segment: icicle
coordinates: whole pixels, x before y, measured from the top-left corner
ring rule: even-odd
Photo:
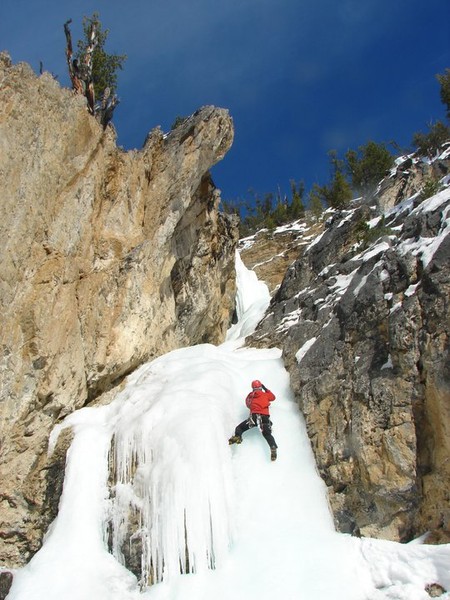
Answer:
[[[194,380],[182,383],[177,375],[185,366],[175,351],[172,361],[165,359],[165,372],[162,383],[157,361],[141,370],[134,385],[129,385],[121,401],[122,407],[116,419],[111,461],[114,475],[111,519],[111,538],[113,555],[122,563],[126,562],[124,551],[133,541],[141,543],[141,587],[148,583],[166,580],[180,573],[200,572],[214,567],[220,558],[226,554],[231,538],[230,514],[231,468],[226,440],[228,432],[224,430],[222,401],[217,399],[215,395],[204,391],[204,385],[195,385]],[[211,389],[227,381],[226,373],[212,374]],[[201,352],[210,354],[213,347],[204,346]],[[139,526],[129,515],[133,513],[138,516]],[[201,361],[197,368],[202,369]]]

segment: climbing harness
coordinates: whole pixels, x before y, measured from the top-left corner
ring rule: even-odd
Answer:
[[[249,428],[254,428],[252,427],[258,426],[262,433],[264,429],[264,424],[269,431],[269,433],[272,429],[272,421],[269,419],[265,424],[263,421],[263,415],[259,414],[251,414],[248,419],[247,422]]]

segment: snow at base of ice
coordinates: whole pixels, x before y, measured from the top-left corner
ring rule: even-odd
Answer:
[[[402,544],[380,540],[360,539],[335,532],[324,485],[317,472],[305,425],[290,390],[289,380],[279,349],[259,350],[241,347],[243,334],[261,318],[267,301],[267,291],[237,259],[240,320],[227,342],[217,348],[207,344],[176,350],[141,367],[129,379],[124,389],[109,406],[82,409],[69,416],[52,434],[52,444],[62,428],[72,426],[75,436],[68,454],[64,488],[57,517],[49,530],[42,548],[24,569],[17,570],[8,600],[330,600],[429,600],[424,586],[437,582],[450,590],[450,545],[428,546],[420,543]],[[245,434],[242,445],[228,446],[227,439],[248,413],[244,401],[252,379],[259,379],[278,396],[272,406],[273,433],[279,447],[277,462],[270,462],[268,446],[256,427]],[[141,591],[136,578],[120,563],[130,509],[139,515],[140,529],[135,532],[142,542],[147,569],[161,582]],[[115,487],[108,489],[109,461],[114,465]],[[113,523],[113,532],[107,530],[107,523]]]

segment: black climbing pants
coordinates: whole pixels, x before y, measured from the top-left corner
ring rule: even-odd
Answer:
[[[236,427],[235,432],[235,436],[242,436],[242,434],[249,429],[254,427],[259,426],[263,436],[266,440],[268,444],[272,448],[278,448],[274,438],[272,434],[272,423],[268,415],[261,415],[256,413],[252,413],[251,417],[242,422]]]

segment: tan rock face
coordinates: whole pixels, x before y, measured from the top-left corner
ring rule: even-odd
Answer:
[[[237,226],[218,212],[219,195],[210,178],[208,169],[222,158],[232,143],[233,127],[227,111],[206,106],[165,137],[158,128],[151,132],[142,151],[123,152],[116,147],[113,129],[104,130],[87,112],[84,100],[61,88],[47,73],[37,78],[27,65],[12,66],[7,56],[0,56],[0,131],[1,279],[0,283],[1,321],[1,364],[0,555],[10,565],[23,564],[38,547],[49,518],[42,515],[49,491],[48,474],[55,470],[45,456],[49,431],[64,416],[118,385],[124,376],[141,363],[178,347],[205,341],[215,343],[222,341],[234,306],[234,252],[237,241]]]

